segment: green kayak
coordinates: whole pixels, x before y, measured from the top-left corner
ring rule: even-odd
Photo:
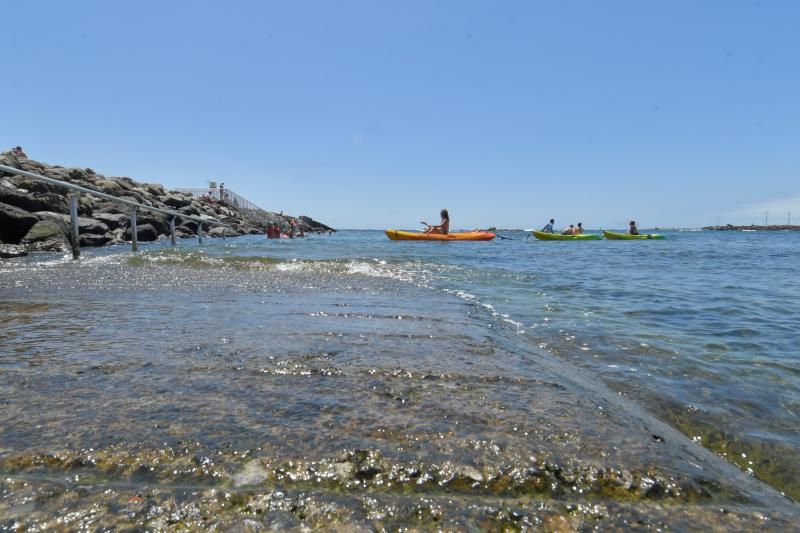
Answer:
[[[635,240],[658,239],[665,239],[665,236],[661,234],[648,234],[632,235],[624,233],[619,233],[604,231],[603,234],[606,239],[615,240]]]
[[[532,233],[536,239],[543,240],[576,240],[580,241],[587,240],[601,240],[602,236],[598,234],[591,234],[587,233],[578,235],[564,235],[556,233],[550,233],[538,231],[532,231]]]

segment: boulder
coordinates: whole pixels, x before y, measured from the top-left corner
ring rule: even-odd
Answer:
[[[83,216],[91,217],[93,213],[96,202],[96,197],[86,194],[81,194],[78,198],[78,215]]]
[[[236,235],[231,229],[223,226],[215,226],[208,230],[207,235],[211,237],[228,237]]]
[[[105,245],[107,243],[112,240],[112,235],[109,233],[103,235],[87,233],[88,234],[80,234],[79,236],[80,246],[90,246],[92,247]]]
[[[84,169],[76,168],[67,168],[66,171],[69,177],[71,178],[70,181],[75,180],[86,180],[86,173]]]
[[[66,232],[70,229],[59,222],[48,220],[43,220],[36,223],[28,232],[22,240],[22,244],[32,251],[68,251],[72,249]]]
[[[122,228],[116,228],[109,232],[111,239],[110,244],[115,244],[122,243],[126,241],[126,229]]]
[[[185,214],[193,216],[199,216],[200,212],[195,205],[188,205],[179,209],[179,211]]]
[[[159,184],[154,184],[146,183],[142,185],[151,195],[159,197],[163,196],[166,194],[165,190],[163,186]]]
[[[25,247],[17,245],[9,244],[0,244],[0,258],[11,258],[24,256],[28,254],[28,252]]]
[[[196,234],[198,226],[198,222],[191,220],[187,220],[182,222],[178,228],[176,228],[176,232],[180,228],[191,233]]]
[[[130,202],[139,203],[144,203],[140,197],[130,195],[130,192],[126,195],[119,196],[120,199],[126,200]]]
[[[104,234],[109,231],[109,227],[101,221],[90,218],[78,217],[78,225],[80,233],[87,233]],[[53,220],[71,225],[71,219],[69,215],[62,214],[42,211],[44,212],[36,212],[35,215],[41,220]]]
[[[21,240],[28,232],[39,220],[39,218],[17,207],[9,205],[4,203],[0,203],[0,242],[10,244],[18,244]]]
[[[172,194],[168,194],[161,198],[162,202],[166,205],[173,208],[178,209],[182,208],[191,204],[191,200],[177,195]]]
[[[34,196],[33,194],[23,192],[16,188],[0,187],[0,202],[17,207],[29,212],[42,211],[63,211],[68,209],[68,202],[66,196],[49,193]]]
[[[136,186],[130,191],[134,193],[143,198],[147,198],[149,199],[152,195],[153,196],[149,191],[141,187]]]
[[[164,233],[168,234],[170,230],[169,222],[166,216],[155,212],[143,211],[139,211],[137,215],[137,225],[144,225],[148,224],[154,227],[158,233]]]
[[[117,196],[125,195],[125,191],[117,181],[105,179],[106,180],[97,180],[94,185],[100,191],[110,195]]]
[[[130,224],[130,214],[118,213],[97,212],[93,216],[93,218],[106,224],[110,228],[114,229],[119,228],[127,228]]]
[[[15,186],[25,192],[41,194],[48,193],[59,194],[64,195],[64,188],[52,185],[24,176],[15,176],[10,177],[9,179]]]
[[[131,209],[129,206],[104,200],[101,200],[96,203],[93,213],[95,216],[99,213],[118,214],[126,215],[129,219]]]
[[[159,232],[150,224],[137,225],[137,237],[138,241],[146,242],[150,241],[154,241],[158,239]],[[125,233],[127,240],[131,240],[131,228],[127,228]]]

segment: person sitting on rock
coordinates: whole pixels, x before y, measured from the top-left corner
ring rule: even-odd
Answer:
[[[23,158],[27,159],[28,157],[26,153],[23,150],[21,146],[17,146],[12,149],[12,155],[18,158]]]

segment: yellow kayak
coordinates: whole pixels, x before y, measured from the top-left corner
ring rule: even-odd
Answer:
[[[390,240],[410,240],[433,241],[489,241],[495,238],[496,234],[486,231],[478,231],[443,234],[428,234],[416,231],[407,231],[391,229],[386,229],[385,233]]]
[[[536,239],[543,240],[575,240],[579,241],[588,240],[600,240],[603,238],[598,234],[588,234],[588,233],[577,235],[563,235],[559,233],[552,233],[537,231],[533,230],[532,233]]]
[[[604,231],[603,234],[606,239],[615,240],[635,240],[658,239],[665,239],[665,236],[661,234],[648,234],[632,235],[624,233],[617,233],[608,231]]]

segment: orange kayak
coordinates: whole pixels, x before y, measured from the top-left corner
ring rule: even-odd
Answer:
[[[478,231],[443,234],[427,234],[422,232],[397,230],[393,229],[384,230],[390,240],[412,240],[435,241],[488,241],[494,239],[496,234],[486,231]]]

